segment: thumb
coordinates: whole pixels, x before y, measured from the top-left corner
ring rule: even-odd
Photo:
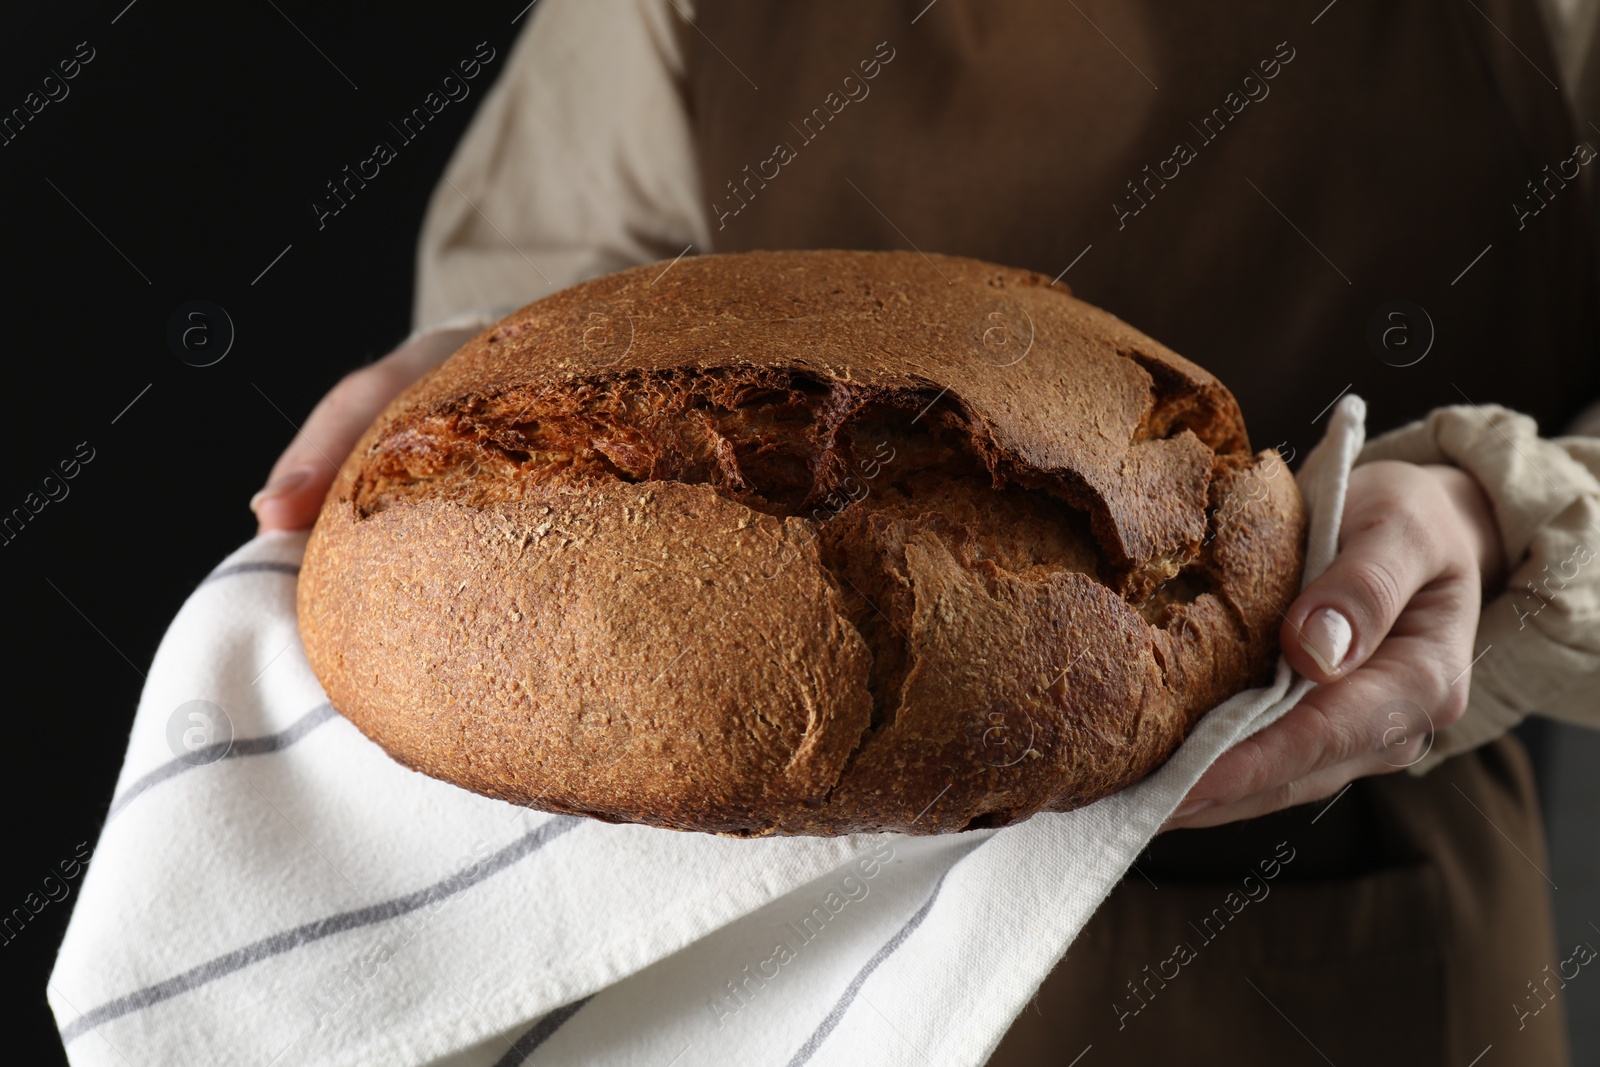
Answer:
[[[1281,648],[1290,665],[1305,677],[1328,683],[1361,665],[1383,641],[1413,596],[1441,572],[1436,536],[1424,518],[1428,503],[1437,491],[1420,469],[1399,463],[1373,463],[1353,471],[1342,525],[1340,550],[1329,568],[1303,590],[1286,614],[1280,635]]]
[[[447,329],[419,336],[373,364],[346,375],[316,406],[273,467],[265,486],[252,497],[250,506],[257,516],[260,531],[305,529],[313,525],[340,465],[373,420],[409,385],[473,336],[474,329]]]
[[[317,403],[271,470],[266,483],[249,501],[261,531],[306,529],[313,524],[340,465],[368,425],[406,385],[381,361],[346,375]]]

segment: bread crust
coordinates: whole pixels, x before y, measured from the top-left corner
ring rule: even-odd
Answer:
[[[1234,398],[1205,371],[1039,275],[956,257],[826,251],[707,256],[624,271],[545,297],[485,331],[392,403],[342,465],[312,535],[299,583],[299,622],[308,657],[335,707],[404,765],[471,790],[542,809],[730,835],[952,832],[1071,809],[1133,784],[1165,760],[1204,710],[1271,675],[1279,614],[1298,589],[1306,524],[1299,493],[1276,451],[1252,456]]]

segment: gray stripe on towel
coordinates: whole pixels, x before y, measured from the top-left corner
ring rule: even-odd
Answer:
[[[100,1005],[60,1029],[62,1044],[67,1044],[100,1025],[200,987],[246,967],[332,935],[394,919],[435,901],[450,898],[520,861],[562,835],[583,824],[584,819],[568,816],[555,816],[486,859],[470,878],[458,873],[412,893],[355,910],[337,914],[275,934],[205,962],[175,976]]]
[[[187,759],[175,759],[159,766],[138,779],[112,802],[106,818],[107,825],[136,797],[156,785],[186,771],[225,759],[266,754],[279,751],[299,741],[313,730],[338,716],[330,703],[322,703],[279,733],[218,743],[198,749]]]
[[[880,947],[855,976],[832,1009],[788,1063],[786,1067],[799,1067],[808,1062],[844,1017],[872,973],[902,945],[927,917],[939,895],[946,878],[960,861],[956,862],[942,874],[926,901],[907,921],[903,926]],[[981,842],[973,851],[983,846]]]
[[[271,572],[297,576],[301,569],[299,564],[293,563],[265,561],[261,562],[242,562],[217,568],[203,578],[196,588],[223,578],[245,573]]]
[[[546,1041],[563,1025],[592,999],[592,995],[556,1009],[545,1015],[517,1039],[505,1055],[495,1062],[494,1067],[519,1067]]]

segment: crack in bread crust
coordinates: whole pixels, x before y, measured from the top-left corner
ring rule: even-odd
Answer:
[[[709,485],[722,495],[768,515],[806,518],[820,527],[864,507],[877,510],[887,496],[900,512],[942,507],[948,494],[981,518],[983,500],[1006,511],[1021,535],[1036,540],[1066,530],[1079,544],[1054,546],[1077,569],[1096,574],[1139,605],[1198,558],[1201,537],[1194,537],[1172,557],[1130,561],[1119,545],[1104,502],[1069,471],[1032,470],[991,442],[950,391],[869,389],[783,368],[681,368],[647,375],[638,373],[537,385],[488,398],[474,397],[393,427],[367,451],[352,497],[362,519],[402,502],[448,497],[478,507],[540,497],[553,488],[593,490],[611,483],[661,481]],[[1131,445],[1206,430],[1196,392],[1180,394],[1169,400],[1159,390]],[[1040,526],[1030,532],[1022,512],[1031,510]],[[1239,445],[1213,433],[1215,449]],[[1209,486],[1209,470],[1202,470],[1200,492]]]

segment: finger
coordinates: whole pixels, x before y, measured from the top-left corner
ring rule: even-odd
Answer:
[[[1441,489],[1424,471],[1408,464],[1376,463],[1357,468],[1352,474],[1339,552],[1327,570],[1305,588],[1286,614],[1279,638],[1286,660],[1304,676],[1326,683],[1362,665],[1374,652],[1415,593],[1443,572],[1445,565],[1436,523],[1449,511]]]
[[[1190,791],[1189,799],[1205,798],[1220,806],[1307,777],[1327,767],[1365,758],[1370,774],[1382,769],[1386,758],[1398,769],[1405,759],[1391,750],[1403,745],[1407,734],[1395,734],[1397,724],[1414,734],[1430,731],[1452,716],[1465,691],[1449,682],[1447,672],[1456,658],[1441,659],[1435,647],[1387,649],[1371,663],[1340,681],[1316,687],[1280,719],[1221,755]],[[1396,638],[1419,645],[1420,640]]]
[[[1366,669],[1351,675],[1348,679],[1313,689],[1282,718],[1234,746],[1217,759],[1190,791],[1180,812],[1199,801],[1209,801],[1208,807],[1224,807],[1260,793],[1269,792],[1330,766],[1340,764],[1382,744],[1382,729],[1374,725],[1373,713],[1387,698],[1381,680],[1371,677],[1375,672]],[[1340,690],[1348,691],[1353,699],[1344,697]]]
[[[1202,776],[1176,811],[1172,823],[1184,825],[1217,825],[1248,811],[1258,814],[1307,801],[1308,782],[1320,785],[1332,768],[1342,768],[1346,778],[1401,770],[1416,763],[1429,749],[1433,732],[1457,720],[1466,704],[1465,665],[1471,649],[1463,640],[1476,617],[1449,588],[1436,585],[1418,595],[1378,654],[1344,679],[1314,688],[1282,718],[1223,754]]]
[[[1353,781],[1368,774],[1362,761],[1353,761],[1324,768],[1304,778],[1285,783],[1270,791],[1254,794],[1226,804],[1212,806],[1182,818],[1173,816],[1161,827],[1161,832],[1173,829],[1200,829],[1258,817],[1289,808],[1337,797],[1341,791]],[[1333,806],[1331,800],[1323,809]]]
[[[270,472],[266,485],[251,498],[250,506],[258,518],[259,532],[306,529],[313,524],[340,464],[372,421],[400,392],[471,336],[471,331],[452,330],[423,335],[375,363],[347,375],[315,407]]]

